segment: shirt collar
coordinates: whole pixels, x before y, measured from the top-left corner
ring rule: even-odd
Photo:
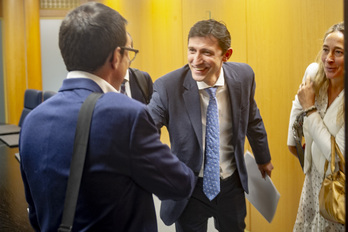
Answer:
[[[126,74],[124,78],[124,80],[129,81],[129,69],[127,69]]]
[[[218,79],[215,84],[216,87],[220,86],[224,86],[224,74],[222,66],[221,68],[220,74],[218,78]],[[212,87],[214,86],[212,86],[207,85],[204,81],[198,81],[196,82],[199,90],[200,90]]]
[[[112,85],[103,79],[93,74],[83,71],[69,71],[67,75],[67,79],[74,78],[84,78],[93,80],[103,91],[104,93],[111,92],[115,92],[119,93]]]

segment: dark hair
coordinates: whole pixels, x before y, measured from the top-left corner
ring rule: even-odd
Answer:
[[[230,48],[231,44],[231,37],[229,32],[224,23],[220,22],[217,21],[213,19],[208,19],[210,20],[203,20],[198,22],[191,28],[188,36],[188,40],[193,37],[206,37],[211,36],[215,37],[218,41],[219,45],[223,52],[223,53],[227,51]]]
[[[68,71],[78,70],[82,71],[91,72],[95,71],[103,65],[109,56],[117,47],[125,45],[127,40],[126,31],[126,27],[127,21],[116,11],[100,3],[91,3],[93,2],[81,5],[70,12],[65,18],[60,26],[59,37],[59,45],[62,56]]]
[[[133,48],[133,39],[130,33],[128,31],[127,34],[130,38],[131,42],[131,48]]]

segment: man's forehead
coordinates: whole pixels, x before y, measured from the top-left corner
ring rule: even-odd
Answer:
[[[188,48],[195,48],[197,49],[202,48],[200,49],[211,47],[209,48],[221,49],[217,39],[213,36],[206,36],[202,37],[197,36],[189,38],[188,44]]]
[[[209,35],[205,36],[198,36],[190,37],[188,41],[189,45],[191,41],[191,43],[194,41],[199,41],[203,42],[204,40],[205,44],[207,42],[213,44],[218,43],[218,40],[212,35]]]

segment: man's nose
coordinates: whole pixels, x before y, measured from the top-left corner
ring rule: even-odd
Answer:
[[[194,56],[194,62],[195,64],[199,64],[202,63],[203,59],[202,60],[202,55],[200,53],[196,53]]]

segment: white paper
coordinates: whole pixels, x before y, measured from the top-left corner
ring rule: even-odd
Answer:
[[[245,154],[245,159],[248,176],[248,180],[249,194],[244,193],[248,200],[263,216],[270,224],[276,211],[280,195],[275,186],[274,186],[270,177],[266,175],[266,179],[262,178],[262,177],[254,158],[248,150]]]

